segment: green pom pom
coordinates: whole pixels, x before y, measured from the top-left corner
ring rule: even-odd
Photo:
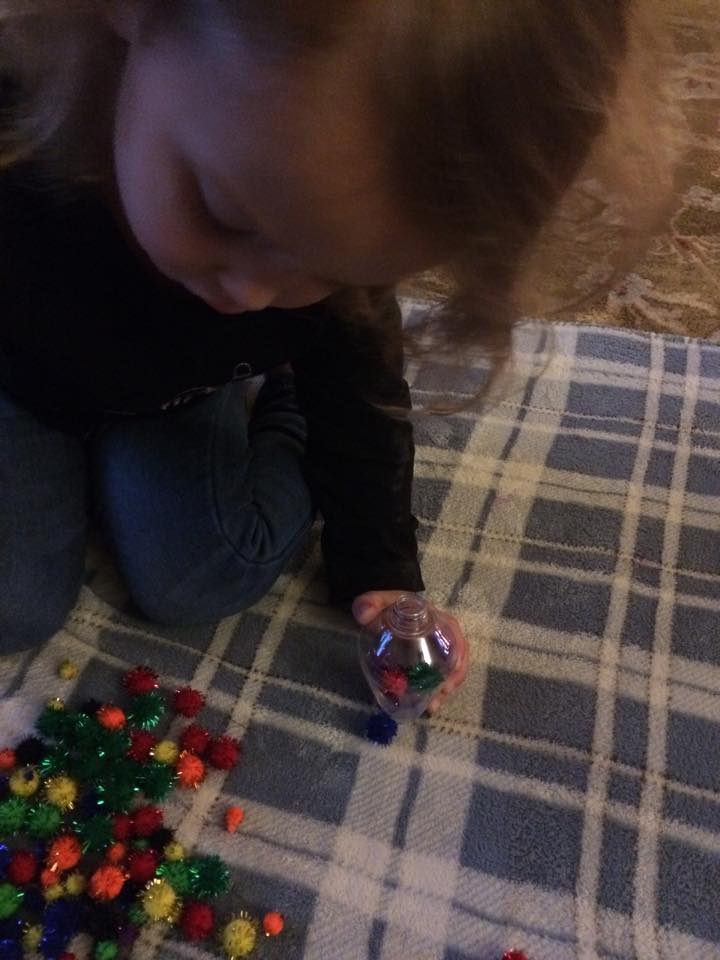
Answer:
[[[191,892],[199,899],[207,899],[227,892],[230,884],[230,873],[228,868],[218,856],[213,855],[202,857],[196,857],[187,862],[191,879]]]
[[[51,804],[41,803],[31,808],[28,814],[25,826],[27,833],[31,836],[38,839],[48,839],[58,832],[62,823],[62,815],[59,809]]]
[[[90,722],[82,725],[77,732],[76,745],[82,762],[88,762],[97,757],[107,763],[113,763],[124,757],[130,745],[130,736],[123,730],[111,730],[104,727],[91,717]]]
[[[126,813],[140,790],[132,776],[122,776],[122,770],[118,775],[100,780],[96,783],[96,789],[100,802],[104,808],[113,813]]]
[[[103,940],[96,943],[94,954],[96,960],[115,960],[119,953],[119,947],[117,942],[109,940]]]
[[[134,902],[128,909],[128,917],[131,922],[137,926],[143,926],[148,922],[149,918],[139,902]]]
[[[45,779],[61,774],[66,774],[71,770],[72,764],[72,758],[70,753],[65,746],[61,744],[50,749],[42,759],[39,765],[40,776]]]
[[[84,852],[92,851],[100,852],[106,849],[113,841],[112,829],[113,825],[111,817],[103,814],[90,817],[85,820],[73,822],[73,829],[80,839]]]
[[[423,662],[421,662],[407,670],[410,687],[419,691],[429,691],[440,685],[443,680],[442,674],[435,668]]]
[[[6,838],[20,831],[25,823],[30,807],[29,803],[24,799],[14,795],[0,804],[0,838]]]
[[[62,709],[58,710],[47,706],[40,715],[36,723],[37,730],[44,736],[50,739],[66,742],[71,742],[75,732],[75,725],[74,716],[66,710]]]
[[[145,730],[151,729],[157,726],[165,713],[166,709],[165,698],[159,691],[152,691],[146,694],[137,695],[131,698],[127,715],[129,720],[132,724]]]
[[[171,766],[152,761],[142,765],[142,772],[140,776],[140,785],[143,792],[149,800],[158,801],[164,800],[171,791],[177,778],[176,770]]]
[[[186,897],[193,889],[193,879],[191,874],[189,865],[184,861],[166,861],[161,864],[156,873],[156,875],[166,880],[180,897]]]
[[[0,886],[0,919],[5,919],[13,915],[19,908],[23,901],[25,895],[23,891],[9,883],[2,883]]]

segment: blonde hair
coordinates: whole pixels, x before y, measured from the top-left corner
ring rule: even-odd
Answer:
[[[670,55],[655,0],[303,0],[137,0],[146,9],[148,30],[201,30],[209,20],[240,28],[251,40],[277,58],[312,56],[340,44],[350,31],[366,30],[373,43],[367,63],[379,120],[389,143],[396,190],[415,223],[441,241],[449,256],[432,274],[444,295],[422,335],[433,350],[456,349],[478,342],[493,359],[506,356],[511,325],[524,310],[561,309],[576,274],[598,249],[619,270],[636,252],[668,208],[680,140],[661,87]],[[107,134],[115,87],[123,62],[123,45],[106,23],[106,0],[4,0],[0,9],[0,54],[3,71],[17,82],[17,100],[4,125],[3,154],[6,164],[37,152],[62,178],[108,176]],[[361,315],[377,300],[357,290],[346,292],[347,310]],[[565,277],[550,266],[562,262]]]

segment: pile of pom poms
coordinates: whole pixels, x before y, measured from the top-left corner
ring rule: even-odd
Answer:
[[[196,722],[186,726],[175,742],[156,733],[162,720],[171,712],[194,719],[204,707],[204,695],[188,686],[168,698],[160,691],[157,675],[147,667],[138,667],[123,675],[123,685],[130,699],[126,706],[90,701],[72,711],[59,699],[50,701],[36,722],[37,734],[12,747],[0,745],[0,960],[21,960],[30,953],[49,960],[75,960],[73,939],[81,933],[92,940],[91,960],[114,960],[129,953],[144,924],[167,923],[188,941],[201,942],[212,936],[229,960],[261,952],[265,938],[279,935],[284,924],[281,914],[271,910],[260,920],[242,909],[218,928],[214,900],[230,888],[230,870],[218,856],[187,854],[165,822],[159,805],[174,788],[197,788],[211,769],[229,771],[240,759],[240,744],[230,736],[213,736]],[[243,810],[233,806],[226,811],[225,827],[233,833],[243,820]],[[67,660],[57,670],[63,679],[72,679],[79,671]]]

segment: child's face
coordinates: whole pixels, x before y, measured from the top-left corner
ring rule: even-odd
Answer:
[[[344,285],[388,285],[437,262],[437,256],[397,210],[382,154],[382,139],[374,133],[358,57],[348,56],[312,66],[265,64],[237,38],[224,43],[174,38],[145,45],[131,40],[118,103],[115,142],[117,181],[127,221],[135,237],[157,268],[222,312],[233,313],[269,307],[294,308],[316,302]]]

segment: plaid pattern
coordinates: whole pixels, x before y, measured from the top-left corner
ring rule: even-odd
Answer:
[[[496,960],[510,947],[522,948],[532,960],[691,960],[718,955],[720,939],[720,641],[720,348],[707,343],[613,330],[528,325],[517,330],[513,371],[499,401],[485,413],[422,418],[417,425],[416,509],[421,523],[424,574],[435,602],[452,607],[466,627],[473,653],[469,680],[439,718],[405,726],[388,749],[364,741],[363,726],[372,708],[356,660],[353,628],[346,617],[325,607],[316,540],[259,605],[210,629],[159,630],[109,606],[87,587],[67,626],[43,650],[1,663],[0,729],[8,742],[26,731],[47,695],[116,697],[119,671],[141,661],[156,668],[169,687],[188,682],[208,692],[207,725],[245,739],[245,759],[227,777],[214,773],[196,793],[178,792],[167,814],[184,842],[221,855],[233,865],[234,891],[222,908],[280,909],[287,917],[287,934],[262,944],[262,956],[296,960]],[[417,402],[426,403],[449,382],[447,365],[425,362],[408,372]],[[207,952],[144,931],[135,957],[206,957]],[[222,829],[222,811],[231,802],[246,807],[245,825],[233,837]],[[69,655],[83,668],[72,692],[56,675],[57,662]],[[484,374],[479,367],[460,377],[458,398],[476,389]]]

